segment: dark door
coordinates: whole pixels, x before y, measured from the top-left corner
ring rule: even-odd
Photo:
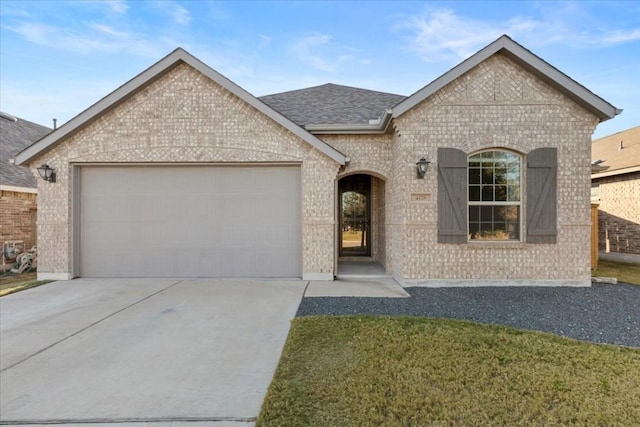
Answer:
[[[339,255],[344,257],[353,256],[371,256],[371,199],[370,195],[371,191],[371,180],[369,175],[352,175],[342,179],[339,183],[340,223],[340,237],[339,235],[340,246]]]

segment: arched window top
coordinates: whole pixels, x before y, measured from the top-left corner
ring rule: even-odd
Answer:
[[[507,150],[493,149],[495,150],[484,150],[468,156],[468,174],[469,240],[520,240],[521,166],[523,156]]]
[[[519,161],[523,156],[518,153],[510,150],[498,148],[492,149],[486,149],[472,153],[468,156],[470,161],[483,161],[487,162],[492,161]]]

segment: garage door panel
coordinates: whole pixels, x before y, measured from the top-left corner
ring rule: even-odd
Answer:
[[[276,166],[216,167],[184,166],[164,167],[82,167],[80,175],[80,275],[87,277],[301,277],[301,199],[300,168]]]

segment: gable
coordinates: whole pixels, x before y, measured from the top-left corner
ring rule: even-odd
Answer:
[[[27,164],[38,156],[46,152],[78,132],[114,108],[126,102],[133,96],[148,89],[152,84],[174,69],[184,65],[189,67],[205,78],[226,90],[228,99],[233,98],[237,101],[247,104],[264,119],[275,123],[341,165],[345,164],[345,156],[309,133],[259,100],[182,49],[176,49],[175,51],[104,98],[59,128],[16,156],[16,164]],[[175,94],[167,94],[165,107],[169,108],[173,107],[171,116],[184,115],[183,120],[190,120],[199,112],[191,111],[191,107],[182,97]],[[217,124],[208,123],[209,127]],[[224,127],[224,123],[217,123]]]
[[[397,118],[432,96],[437,92],[455,82],[467,73],[474,69],[498,53],[506,57],[557,90],[565,96],[589,111],[603,121],[613,118],[622,111],[607,102],[520,45],[504,34],[495,41],[415,93],[393,108],[393,118]],[[508,89],[510,82],[506,80],[504,87]]]

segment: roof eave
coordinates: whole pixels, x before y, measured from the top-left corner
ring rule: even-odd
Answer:
[[[375,124],[310,124],[303,126],[307,131],[313,134],[385,134],[389,133],[391,128],[392,110],[386,110],[379,123]]]
[[[317,149],[341,165],[345,165],[345,156],[341,153],[303,129],[210,67],[181,48],[178,48],[164,58],[141,73],[63,125],[15,156],[16,164],[24,165],[55,146],[60,141],[76,132],[108,110],[114,107],[134,93],[172,69],[180,63],[185,63],[202,73],[234,94],[244,101]]]
[[[591,175],[591,179],[603,178],[606,177],[625,174],[636,172],[640,172],[640,166],[634,166],[632,167],[624,168],[612,170],[608,170],[604,172],[596,173],[595,173]]]
[[[586,107],[597,115],[601,122],[612,118],[621,113],[622,111],[590,91],[516,42],[505,34],[495,41],[479,51],[403,101],[393,108],[393,118],[398,117],[414,107],[439,90],[474,68],[479,64],[499,52],[503,52],[520,64],[542,77],[567,94],[573,99]]]

